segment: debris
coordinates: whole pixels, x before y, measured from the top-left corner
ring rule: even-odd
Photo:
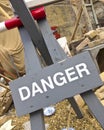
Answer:
[[[16,126],[12,126],[12,124],[11,126],[12,120],[8,120],[5,124],[0,127],[0,130],[11,130]]]
[[[9,109],[12,103],[12,99],[11,92],[7,92],[7,90],[2,98],[2,100],[0,102],[0,116],[7,112]]]
[[[104,106],[104,100],[101,100],[102,105]]]
[[[86,45],[89,45],[87,44],[91,42],[90,41],[89,38],[85,38],[76,48],[77,52],[78,52],[83,49]]]
[[[97,31],[96,30],[92,30],[88,32],[85,34],[85,37],[87,37],[91,39],[91,40],[95,38],[97,35]]]
[[[81,96],[79,95],[77,95],[74,97],[76,101],[81,108],[85,105],[85,103]]]
[[[68,47],[68,42],[66,38],[67,37],[62,37],[58,39],[57,40],[59,44],[67,55],[70,56],[71,56],[71,53]]]
[[[102,44],[104,44],[104,27],[100,27],[102,28],[98,28],[94,30],[92,30],[90,31],[85,34],[84,35],[84,39],[82,40],[81,38],[78,42],[77,40],[78,44],[75,45],[77,46],[73,45],[76,46],[72,48],[74,53],[77,54],[78,52],[83,50],[87,48],[92,48]],[[75,43],[70,43],[73,44]]]
[[[71,127],[69,128],[64,128],[61,130],[75,130],[75,129]]]
[[[0,126],[1,126],[6,122],[9,120],[8,116],[4,115],[5,116],[1,116],[0,119]]]
[[[45,124],[45,129],[48,130],[49,124]]]
[[[104,37],[103,39],[99,39],[92,41],[89,43],[88,44],[89,47],[91,48],[104,43]]]
[[[104,99],[104,92],[102,93],[101,93],[97,91],[95,93],[100,100]]]
[[[1,83],[6,84],[6,82],[4,78],[2,77],[1,76],[0,81]]]
[[[24,123],[23,126],[24,130],[31,130],[31,126],[30,121],[28,121]],[[49,124],[45,124],[45,129],[48,130]]]
[[[71,37],[71,42],[74,38],[76,33],[79,23],[80,20],[82,15],[83,9],[83,7],[81,5],[79,12],[78,11],[78,16],[76,21],[75,26],[73,33]]]
[[[30,121],[28,121],[24,123],[23,126],[24,130],[31,130],[31,128]]]
[[[55,112],[55,108],[51,106],[49,107],[44,108],[44,110],[43,111],[45,116],[50,116],[54,114]]]

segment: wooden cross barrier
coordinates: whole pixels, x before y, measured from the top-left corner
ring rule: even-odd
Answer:
[[[93,89],[98,87],[103,84],[99,76],[99,74],[91,56],[89,51],[84,52],[72,57],[67,57],[64,52],[58,44],[54,38],[49,26],[45,17],[34,22],[34,18],[32,16],[30,11],[27,7],[25,2],[21,0],[15,1],[17,0],[10,0],[11,3],[16,12],[19,16],[23,24],[23,27],[19,27],[20,34],[24,45],[25,51],[26,73],[26,75],[15,80],[10,82],[10,86],[12,93],[12,95],[16,109],[17,115],[20,116],[30,113],[31,129],[34,130],[45,130],[43,111],[42,108],[56,103],[66,98],[70,100],[72,106],[79,117],[83,117],[73,97],[78,94],[80,94],[88,106],[92,113],[98,121],[103,129],[104,127],[104,121],[103,123],[104,115],[104,108],[94,93]],[[37,50],[39,50],[47,66],[41,66],[41,62],[38,55]]]
[[[60,46],[57,46],[57,44],[56,44],[56,40],[55,40],[55,43],[54,46],[52,47],[52,45],[50,44],[51,45],[51,50],[52,50],[52,48],[53,48],[54,52],[51,51],[49,51],[50,54],[51,55],[51,58],[50,61],[47,61],[48,54],[47,54],[47,48],[45,49],[44,47],[45,45],[44,45],[45,43],[44,43],[43,38],[41,37],[42,39],[39,39],[39,40],[41,40],[41,43],[43,43],[43,45],[41,44],[41,46],[39,46],[39,44],[36,45],[34,46],[37,46],[40,51],[40,52],[43,52],[43,49],[45,53],[45,55],[42,56],[43,56],[46,62],[49,65],[50,63],[53,64],[53,62],[56,60],[58,62],[60,60],[63,59],[65,56],[64,52],[62,51],[59,52],[59,50],[56,49],[58,48],[62,50]],[[31,21],[30,15],[26,15],[26,17],[24,17],[25,16],[25,14],[30,14],[28,12],[26,12],[26,10],[28,11],[27,9],[26,6],[24,6],[24,3],[22,2],[21,4],[19,3],[20,7],[22,5],[21,9],[24,9],[25,11],[24,11],[24,14],[22,14],[22,16],[20,16],[21,15],[21,12],[19,16],[22,18],[21,20],[23,20],[22,22],[24,22],[25,25],[26,25],[27,28],[29,28],[27,29],[30,32],[31,36],[33,38],[32,40],[34,41],[34,43],[36,43],[35,41],[37,40],[37,43],[39,42],[40,43],[38,40],[39,35],[41,35],[38,33],[38,30],[35,30],[34,26],[36,26],[34,25],[34,21]],[[73,98],[73,97],[70,98],[70,102],[71,102],[71,104],[74,109],[75,110],[78,116],[78,118],[82,118],[82,115],[78,107],[77,104]],[[39,10],[35,12],[41,12],[39,11],[40,9],[42,12],[43,15],[45,16],[43,12],[43,10],[42,10],[43,8],[41,8],[41,9],[39,8]],[[30,26],[28,26],[28,21],[29,23],[33,23],[33,25],[30,27]],[[28,17],[28,20],[25,19],[26,18]],[[32,28],[33,29],[34,28],[34,30],[32,30],[30,28]],[[40,20],[40,17],[37,20]],[[32,68],[32,72],[33,72],[33,68],[31,67]],[[34,40],[34,36],[35,36],[35,40]],[[41,14],[41,13],[38,13],[38,14]],[[6,22],[6,23],[9,23],[9,22]],[[62,54],[63,54],[63,57],[62,57]],[[18,10],[19,8],[17,8]],[[35,31],[34,33],[33,31]],[[54,55],[54,57],[52,57]],[[29,68],[29,70],[31,69]],[[33,15],[33,13],[32,14]],[[36,32],[37,31],[37,33]],[[62,52],[60,53],[60,52]],[[32,61],[33,62],[33,60]],[[28,63],[30,63],[28,62]],[[33,11],[32,11],[33,12]],[[43,17],[43,16],[42,16]],[[25,20],[24,19],[25,19]],[[12,22],[13,23],[13,22]],[[26,22],[27,22],[27,23]],[[7,25],[7,24],[6,24]],[[31,25],[31,24],[30,24]],[[9,25],[8,25],[9,26]],[[52,33],[52,32],[51,32]],[[23,39],[23,38],[22,38]],[[54,48],[53,47],[54,47]],[[44,49],[43,48],[44,48]],[[26,52],[27,53],[27,52]],[[55,55],[54,54],[55,54]],[[46,56],[46,57],[45,57]],[[32,63],[33,64],[33,63]],[[28,70],[27,70],[28,71]]]

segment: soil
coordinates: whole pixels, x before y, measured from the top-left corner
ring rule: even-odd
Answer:
[[[48,126],[47,130],[63,130],[61,129],[66,128],[66,129],[67,130],[67,128],[72,128],[74,128],[76,130],[103,130],[100,126],[100,125],[97,121],[92,115],[87,106],[85,104],[82,108],[81,106],[80,108],[83,114],[83,118],[82,119],[78,119],[77,115],[76,114],[73,110],[73,109],[70,104],[68,100],[66,100],[68,99],[64,100],[54,105],[54,106],[56,110],[54,114],[50,116],[44,116],[44,121],[47,126]],[[23,128],[24,125],[23,124],[27,122],[28,120],[29,122],[29,115],[26,115],[21,117],[17,117],[16,114],[15,108],[13,104],[12,105],[9,111],[2,116],[0,118],[0,126],[1,126],[6,122],[9,120],[12,120],[12,125],[16,125],[15,126],[12,130],[26,130],[24,129],[28,130],[29,129]],[[2,130],[1,128],[0,130]]]

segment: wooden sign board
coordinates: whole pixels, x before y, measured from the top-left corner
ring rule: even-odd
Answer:
[[[42,6],[45,5],[43,6],[48,5],[54,3],[64,1],[62,0],[24,0],[28,8],[37,7]]]
[[[87,91],[102,85],[102,82],[99,76],[98,72],[94,63],[89,53],[88,52],[84,52],[82,53],[77,55],[72,57],[73,58],[68,58],[64,60],[59,63],[54,64],[49,66],[42,69],[37,73],[31,75],[27,75],[21,78],[15,80],[10,83],[10,87],[12,91],[13,100],[14,102],[18,117],[19,116],[24,115],[38,110],[40,109],[56,103],[66,98],[68,98],[72,97],[77,94],[80,94]]]

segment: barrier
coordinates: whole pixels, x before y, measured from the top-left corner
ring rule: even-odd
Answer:
[[[0,31],[6,31],[4,30],[14,29],[12,28],[23,26],[23,25],[20,19],[18,18],[20,17],[15,17],[13,18],[0,23]],[[40,7],[40,8],[35,9],[31,11],[31,13],[34,19],[36,20],[40,20],[46,17],[46,16],[45,12],[44,7]]]
[[[46,19],[46,18],[37,21],[38,28],[37,27],[31,14],[25,3],[21,0],[16,1],[14,0],[10,0],[11,3],[14,8],[18,14],[24,26],[19,28],[20,33],[24,44],[25,50],[26,73],[26,76],[22,77],[11,82],[10,81],[10,86],[17,113],[20,116],[28,113],[30,114],[31,128],[32,130],[34,129],[45,130],[43,113],[42,108],[51,104],[56,103],[66,98],[71,102],[71,104],[79,118],[83,117],[78,106],[73,97],[77,94],[80,94],[90,109],[93,114],[100,124],[103,129],[104,127],[104,122],[103,124],[104,114],[104,108],[92,90],[93,88],[97,88],[103,84],[99,76],[98,72],[89,52],[87,51],[75,56],[71,58],[67,57],[66,55],[53,36],[53,35]],[[47,66],[42,67],[39,58],[37,51],[37,49],[39,50]],[[28,23],[30,23],[29,25],[28,27]],[[39,27],[40,30],[38,30]]]

